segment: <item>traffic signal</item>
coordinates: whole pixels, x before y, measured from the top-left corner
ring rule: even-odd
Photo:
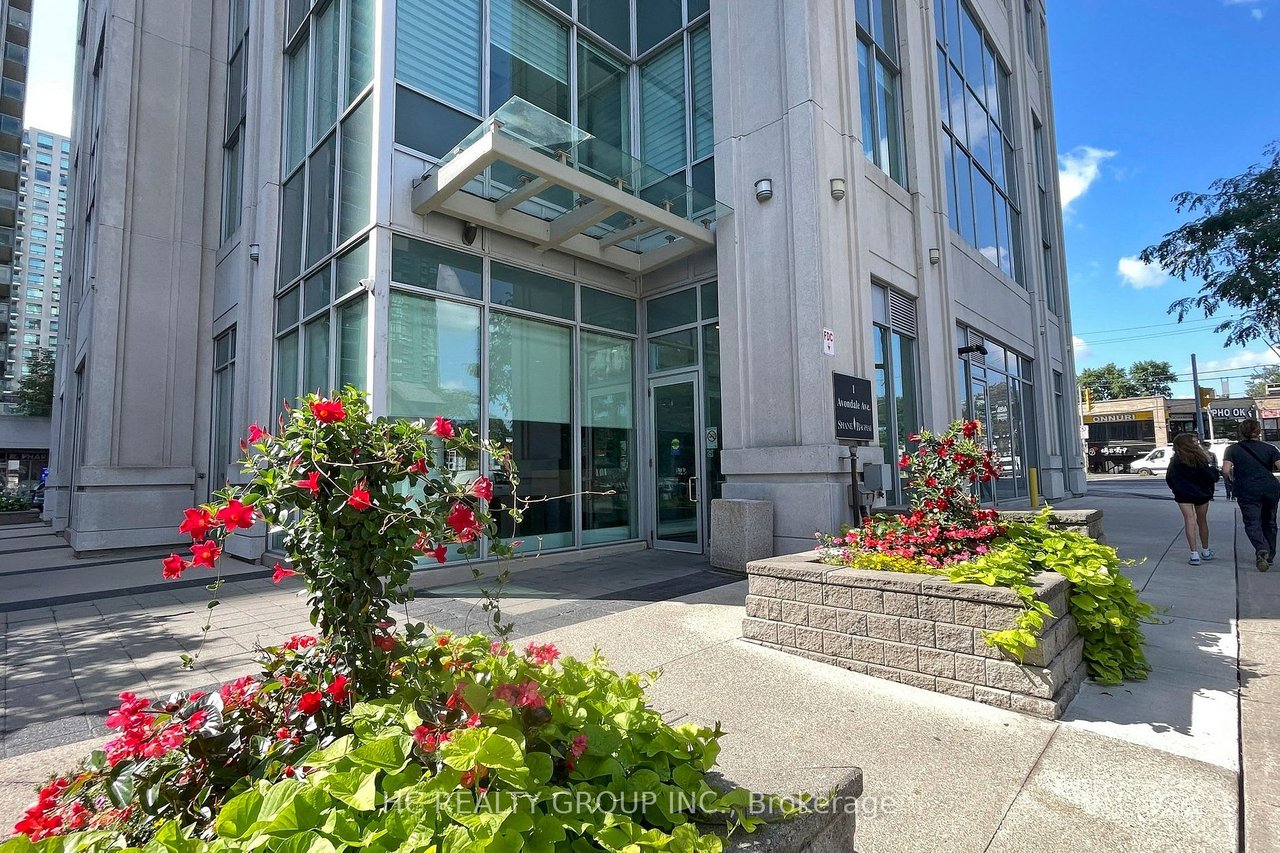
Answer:
[[[1202,408],[1207,408],[1216,396],[1214,389],[1202,387],[1199,390],[1199,401]]]
[[[1086,410],[1091,412],[1092,404],[1092,393],[1091,389],[1087,387],[1083,389],[1083,402]]]

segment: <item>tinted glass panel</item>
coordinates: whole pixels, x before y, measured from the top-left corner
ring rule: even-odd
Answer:
[[[578,18],[580,22],[627,54],[631,54],[631,40],[630,5],[629,0],[578,0]]]
[[[480,382],[480,310],[476,307],[393,290],[390,297],[388,328],[388,412],[392,417],[429,418],[439,414],[473,428],[478,426]]]
[[[494,262],[491,266],[490,301],[494,304],[571,320],[574,316],[574,300],[573,285],[548,276]]]
[[[402,87],[397,87],[396,97],[395,142],[440,159],[469,134],[478,124],[476,119]]]
[[[330,251],[333,245],[333,235],[335,191],[335,159],[336,137],[331,135],[311,157],[308,164],[307,231],[306,266],[310,266]]]
[[[647,331],[651,333],[679,326],[698,322],[697,290],[686,289],[665,297],[651,300],[647,303]]]
[[[580,401],[582,416],[582,479],[584,495],[582,505],[583,545],[631,538],[635,535],[634,396],[634,341],[584,332],[581,336],[580,367],[581,376]]]
[[[563,119],[569,118],[569,85],[568,28],[537,11],[521,0],[490,0],[490,109],[495,110],[513,96],[517,96]]]
[[[637,53],[641,54],[653,47],[680,29],[683,23],[682,0],[644,0],[638,5],[637,20]]]
[[[636,305],[635,300],[587,287],[582,287],[580,296],[581,304],[582,323],[633,333],[636,331]]]
[[[394,281],[478,300],[482,298],[482,260],[477,257],[402,236],[394,236],[392,244],[392,277]]]
[[[396,39],[396,78],[463,109],[481,114],[482,25],[482,6],[480,0],[399,0],[397,6]],[[466,132],[452,141],[459,141]]]

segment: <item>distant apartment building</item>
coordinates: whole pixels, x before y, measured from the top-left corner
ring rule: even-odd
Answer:
[[[12,269],[18,221],[19,194],[22,171],[23,126],[31,21],[32,0],[0,0],[0,35],[3,39],[3,57],[0,81],[0,295],[7,310],[0,315],[6,317],[14,278]]]
[[[1052,500],[1085,488],[1057,175],[1053,107],[1043,0],[281,0],[85,0],[81,4],[71,178],[73,213],[47,514],[77,550],[175,542],[180,512],[238,475],[238,440],[252,421],[270,425],[286,399],[351,383],[369,391],[376,415],[449,418],[511,448],[529,506],[516,536],[541,551],[620,547],[704,552],[714,532],[710,503],[721,496],[770,502],[777,553],[812,548],[814,531],[854,521],[852,478],[868,501],[901,504],[909,486],[895,464],[916,431],[974,417],[1009,474],[983,497],[998,506],[1026,503],[1034,483]],[[474,477],[493,472],[488,458],[437,459]],[[237,538],[246,552],[269,543]]]
[[[18,388],[22,378],[30,374],[33,364],[43,349],[55,353],[58,346],[66,237],[68,172],[70,167],[70,139],[34,128],[24,130],[18,210],[10,292],[8,303],[9,322],[3,390],[0,394],[0,408],[6,413],[15,413],[19,410]]]

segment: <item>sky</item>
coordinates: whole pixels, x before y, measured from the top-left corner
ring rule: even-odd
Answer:
[[[1201,313],[1179,325],[1166,311],[1171,301],[1199,290],[1199,283],[1176,280],[1136,259],[1140,251],[1189,219],[1177,213],[1170,199],[1176,192],[1205,190],[1217,178],[1237,175],[1264,159],[1264,148],[1280,136],[1280,0],[1050,0],[1048,25],[1067,260],[1078,370],[1114,361],[1123,367],[1142,359],[1167,360],[1182,380],[1173,388],[1177,396],[1190,396],[1190,354],[1196,353],[1203,385],[1221,393],[1221,380],[1227,379],[1234,395],[1241,396],[1252,365],[1280,363],[1280,358],[1263,343],[1227,348]]]
[[[1197,353],[1202,385],[1220,390],[1224,378],[1239,395],[1254,365],[1280,363],[1280,356],[1262,343],[1226,349],[1212,322],[1194,315],[1181,325],[1165,312],[1172,300],[1198,291],[1198,284],[1176,280],[1136,259],[1141,250],[1184,222],[1169,200],[1178,191],[1206,189],[1214,179],[1238,174],[1263,159],[1264,146],[1280,137],[1280,37],[1280,0],[1050,0],[1048,25],[1068,271],[1078,369],[1145,359],[1167,360],[1181,377],[1174,394],[1191,395],[1190,354]],[[77,0],[35,0],[26,125],[65,134],[70,130]]]

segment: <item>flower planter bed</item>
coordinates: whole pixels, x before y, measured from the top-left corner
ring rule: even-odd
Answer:
[[[747,640],[857,672],[1050,719],[1059,719],[1088,672],[1082,660],[1083,642],[1067,609],[1070,584],[1057,573],[1044,572],[1033,579],[1038,598],[1051,608],[1038,644],[1020,662],[984,642],[984,632],[1012,628],[1024,604],[1010,589],[973,584],[956,584],[941,576],[839,568],[821,563],[810,553],[753,562],[748,567],[749,589],[742,635]]]

